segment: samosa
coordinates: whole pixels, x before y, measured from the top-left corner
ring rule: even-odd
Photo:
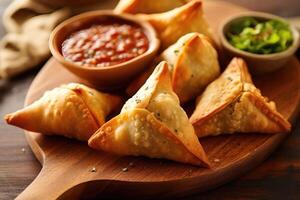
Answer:
[[[8,124],[14,125],[27,130],[49,135],[60,135],[71,138],[75,138],[86,142],[90,137],[105,121],[106,116],[116,109],[120,108],[121,101],[120,97],[100,92],[81,84],[75,83],[70,83],[45,92],[41,98],[31,104],[20,110],[5,116],[5,118]]]
[[[149,22],[156,30],[159,38],[161,42],[162,49],[165,49],[176,42],[180,37],[188,33],[195,32],[201,33],[207,36],[211,41],[213,43],[211,30],[208,25],[205,18],[203,13],[202,2],[199,0],[194,0],[182,6],[166,12],[161,13],[149,14],[137,14],[136,16],[141,19]]]
[[[176,43],[172,45],[163,52],[157,60],[163,60],[168,62],[171,79],[172,88],[179,98],[181,104],[185,103],[195,98],[205,89],[208,84],[216,79],[220,74],[220,70],[217,51],[214,48],[207,37],[199,33],[190,33],[181,37]],[[150,67],[149,69],[134,80],[128,87],[126,91],[129,95],[133,95],[137,91],[150,75],[154,67]]]
[[[178,98],[172,90],[167,62],[161,62],[156,68],[152,74],[146,82],[135,95],[126,102],[119,115],[104,124],[89,140],[89,145],[93,148],[121,155],[126,155],[145,156],[153,158],[164,158],[184,163],[188,163],[196,165],[209,166],[209,162],[203,149],[196,135],[192,126],[189,122],[185,111],[180,107]]]
[[[260,90],[256,88],[252,81],[251,77],[246,64],[241,58],[234,58],[220,77],[210,84],[198,99],[195,110],[190,119],[190,121],[193,125],[198,136],[199,137],[228,133],[227,134],[238,132],[281,133],[290,131],[291,125],[276,109],[275,103],[262,96]]]

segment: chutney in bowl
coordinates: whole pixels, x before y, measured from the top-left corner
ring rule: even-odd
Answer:
[[[140,20],[130,15],[124,14],[115,14],[111,11],[93,11],[78,15],[67,20],[58,25],[51,34],[49,44],[51,53],[57,61],[73,73],[100,88],[109,89],[121,87],[135,76],[146,68],[148,63],[154,58],[159,48],[159,41],[153,28],[149,23]]]

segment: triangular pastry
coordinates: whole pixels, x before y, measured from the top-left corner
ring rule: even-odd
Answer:
[[[218,61],[218,56],[216,51],[209,41],[207,37],[201,34],[197,33],[188,33],[180,38],[176,43],[172,45],[164,51],[161,55],[159,59],[167,61],[169,65],[172,85],[173,90],[179,96],[180,103],[184,103],[194,98],[202,92],[208,84],[214,80],[218,77],[220,73],[220,69]],[[154,69],[150,68],[146,72],[142,74],[135,80],[131,83],[127,89],[127,93],[130,95],[137,91],[146,80],[153,70]]]
[[[103,124],[105,123],[105,117],[121,105],[121,98],[119,97],[99,92],[82,84],[70,83],[45,92],[41,98],[24,108],[20,110],[5,116],[5,118],[8,124],[14,125],[27,130],[50,135],[62,135],[66,137],[73,138],[80,140],[87,141],[92,134]]]
[[[180,6],[184,5],[187,1],[188,0],[161,0],[163,1],[155,0],[120,0],[115,9],[113,10],[117,13],[129,13],[133,14],[140,13],[150,14],[155,13],[165,12]]]
[[[89,140],[89,145],[93,148],[121,155],[140,155],[155,158],[165,158],[179,162],[188,163],[196,165],[209,166],[205,153],[196,135],[192,126],[189,122],[186,113],[180,106],[177,95],[172,91],[167,62],[161,62],[154,71],[147,81],[133,97],[126,102],[122,109],[120,114],[103,125]]]
[[[196,97],[199,93],[203,91],[207,85],[218,77],[220,73],[220,68],[219,66],[217,52],[211,44],[206,36],[198,33],[189,33],[180,38],[177,42],[168,48],[162,53],[161,58],[162,60],[166,60],[169,64],[171,73],[172,87],[174,91],[178,96],[182,104]]]
[[[202,2],[198,0],[194,0],[182,6],[169,11],[163,13],[153,14],[138,14],[137,16],[143,20],[148,21],[156,30],[159,38],[161,39],[162,49],[165,49],[178,40],[182,36],[188,33],[192,32],[196,32],[201,33],[205,35],[210,38],[212,38],[210,29],[205,19],[204,19],[202,7]]]
[[[190,121],[193,125],[198,136],[199,137],[214,135],[218,135],[223,133],[246,132],[274,133],[290,131],[291,125],[276,109],[275,103],[262,96],[260,90],[255,87],[252,81],[245,62],[239,58],[234,58],[220,77],[210,84],[199,98],[195,110],[190,119]]]

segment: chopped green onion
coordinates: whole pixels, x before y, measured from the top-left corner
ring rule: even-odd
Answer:
[[[282,21],[274,19],[265,21],[260,21],[252,17],[247,17],[242,20],[232,24],[229,30],[226,34],[228,41],[235,47],[241,50],[253,53],[260,54],[268,54],[280,52],[285,50],[290,47],[293,41],[293,36],[290,28],[288,24]]]

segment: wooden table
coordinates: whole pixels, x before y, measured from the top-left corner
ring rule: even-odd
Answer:
[[[287,139],[266,161],[256,168],[236,180],[213,190],[198,194],[185,199],[254,199],[300,199],[300,120],[298,120],[291,135]],[[14,199],[37,175],[41,167],[31,151],[26,141],[22,130],[14,127],[7,126],[1,118],[0,122],[0,199]],[[1,117],[5,114],[16,110],[22,107],[27,90],[31,82],[38,71],[38,69],[26,73],[9,81],[0,81],[0,115]],[[0,13],[10,1],[4,0],[0,2]],[[3,28],[0,26],[0,34],[3,34]]]

